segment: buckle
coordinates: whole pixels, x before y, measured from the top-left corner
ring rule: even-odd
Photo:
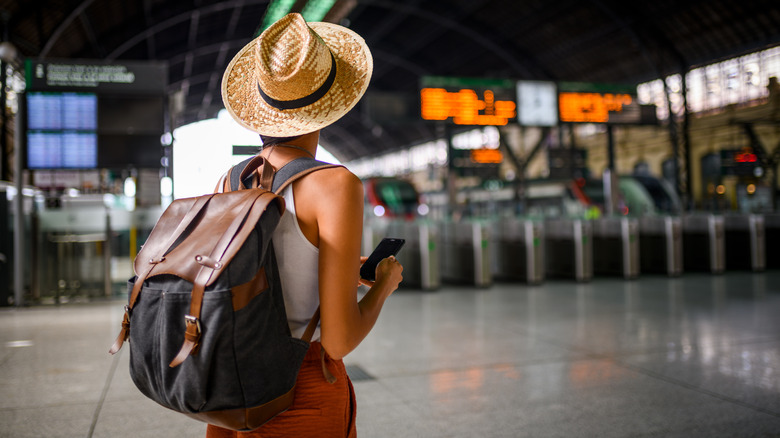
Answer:
[[[201,332],[201,328],[200,324],[199,319],[193,316],[189,315],[185,315],[185,323],[188,324],[195,324],[197,330],[198,336]]]

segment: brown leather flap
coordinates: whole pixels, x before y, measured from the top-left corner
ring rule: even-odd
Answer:
[[[137,276],[149,269],[148,264],[156,264],[150,276],[165,274],[172,274],[189,281],[193,282],[205,261],[209,263],[220,262],[206,285],[214,282],[225,267],[236,254],[255,226],[263,211],[273,203],[282,215],[285,209],[283,198],[265,190],[258,188],[176,200],[166,210],[153,229],[146,243],[139,252],[134,262],[134,269]],[[243,222],[229,238],[231,242],[217,260],[209,260],[209,256],[228,230],[230,226],[240,215],[244,215]],[[196,256],[201,256],[201,263],[196,260]],[[246,208],[248,203],[252,203],[251,208]]]

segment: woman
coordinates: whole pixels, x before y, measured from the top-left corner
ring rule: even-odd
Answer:
[[[374,325],[384,302],[402,280],[402,267],[393,256],[378,264],[375,283],[359,280],[359,266],[366,259],[359,257],[363,210],[363,191],[361,181],[344,167],[335,167],[314,172],[294,182],[282,192],[288,209],[273,237],[285,298],[285,304],[292,333],[299,338],[319,305],[321,322],[298,377],[295,400],[291,408],[253,432],[236,432],[209,425],[206,437],[238,437],[314,436],[321,437],[355,436],[355,405],[352,387],[341,359],[358,346]],[[264,136],[264,147],[260,153],[275,170],[298,157],[314,157],[319,139],[319,130],[338,120],[354,106],[366,90],[373,66],[370,53],[362,38],[344,27],[328,23],[306,23],[300,15],[293,13],[283,17],[238,53],[228,66],[222,84],[223,101],[230,114],[242,125]],[[358,281],[371,287],[361,300],[356,299]]]

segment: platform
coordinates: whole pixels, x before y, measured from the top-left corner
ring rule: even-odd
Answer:
[[[363,437],[710,437],[779,436],[780,421],[780,270],[761,272],[730,272],[720,275],[686,273],[680,277],[646,275],[637,280],[598,277],[587,283],[555,279],[536,286],[517,283],[495,283],[487,288],[445,286],[435,292],[401,289],[388,300],[376,327],[360,347],[344,360],[353,376],[358,402],[358,434]],[[0,437],[104,437],[108,438],[197,437],[205,435],[204,425],[146,400],[129,380],[127,347],[115,358],[106,353],[119,328],[123,304],[119,299],[94,302],[0,310]]]

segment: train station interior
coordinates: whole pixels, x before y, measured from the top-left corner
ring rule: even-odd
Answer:
[[[317,159],[346,167],[363,182],[364,202],[361,250],[367,256],[384,237],[402,238],[403,283],[387,300],[373,331],[344,361],[357,398],[357,432],[363,437],[780,437],[780,3],[769,0],[652,1],[356,0],[4,0],[0,2],[0,264],[0,437],[120,437],[206,436],[206,424],[157,404],[139,391],[129,373],[132,342],[113,356],[108,351],[121,328],[136,258],[165,210],[179,200],[212,193],[226,170],[260,151],[260,137],[236,123],[226,111],[221,92],[223,73],[235,54],[290,11],[300,13],[307,22],[333,22],[360,34],[372,53],[373,71],[367,91],[352,110],[320,133]]]

